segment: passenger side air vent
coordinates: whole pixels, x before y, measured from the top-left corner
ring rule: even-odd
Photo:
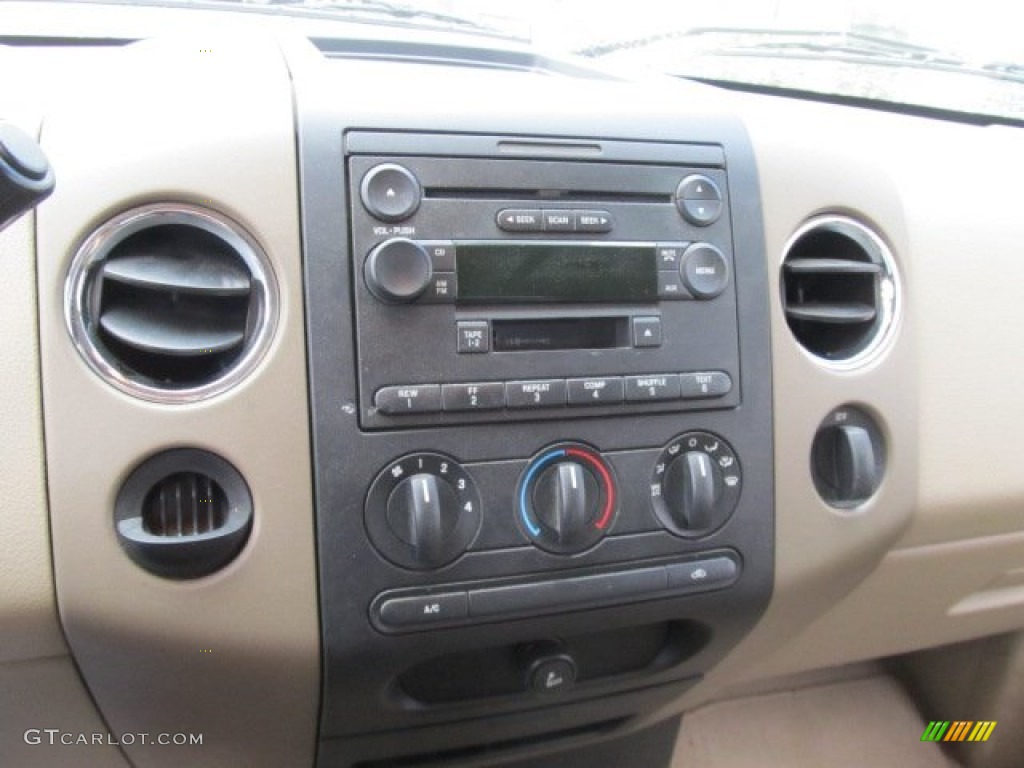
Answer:
[[[225,390],[243,377],[258,361],[270,338],[275,297],[269,267],[258,248],[237,226],[207,211],[190,206],[162,205],[152,206],[120,216],[95,232],[78,252],[69,275],[66,304],[69,327],[78,348],[95,370],[120,389],[148,399],[164,402],[194,401]]]
[[[243,478],[233,466],[216,455],[197,449],[174,449],[149,458],[133,470],[121,488],[115,504],[115,527],[120,544],[136,564],[159,576],[175,579],[190,579],[210,574],[223,567],[235,557],[247,540],[252,524],[253,513],[251,495]]]
[[[877,352],[886,340],[895,322],[898,305],[898,282],[893,259],[887,247],[878,235],[855,220],[837,215],[813,219],[800,229],[787,243],[782,270],[783,307],[789,327],[799,343],[815,357],[834,367],[855,367]]]

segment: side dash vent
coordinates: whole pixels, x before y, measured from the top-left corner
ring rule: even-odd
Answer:
[[[275,297],[268,264],[254,243],[235,225],[207,211],[190,206],[164,205],[149,207],[120,216],[98,230],[87,240],[73,262],[66,294],[67,321],[76,344],[92,367],[114,385],[142,398],[163,402],[189,402],[224,391],[243,377],[259,359],[271,335],[271,318]]]
[[[894,324],[897,308],[897,278],[892,256],[881,238],[859,222],[845,217],[829,216],[813,220],[800,229],[787,244],[782,270],[783,307],[790,330],[805,349],[823,362],[838,367],[854,367],[867,359],[882,345]]]

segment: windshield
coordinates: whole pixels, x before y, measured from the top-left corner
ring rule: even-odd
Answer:
[[[315,9],[350,16],[371,16],[426,26],[460,27],[465,31],[527,39],[545,52],[569,53],[597,60],[607,67],[639,68],[720,83],[805,92],[1024,121],[1024,47],[1021,43],[1018,6],[1006,0],[973,0],[969,3],[938,3],[931,0],[718,0],[711,2],[640,0],[597,3],[592,0],[406,0],[266,0],[256,5],[283,10]]]
[[[416,28],[418,34],[469,34],[486,46],[531,43],[543,53],[585,57],[612,71],[648,70],[734,87],[822,97],[928,114],[936,111],[967,119],[1024,125],[1024,58],[1018,4],[1004,0],[973,0],[968,3],[943,3],[929,0],[653,0],[433,0],[83,0],[108,4],[185,7],[196,10],[243,11],[252,16],[302,17],[332,23],[340,21]]]

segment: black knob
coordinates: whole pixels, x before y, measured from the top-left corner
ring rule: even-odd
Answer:
[[[681,276],[686,287],[694,297],[704,300],[715,298],[725,290],[729,281],[729,270],[727,261],[723,253],[715,247],[706,243],[696,243],[691,245],[684,251],[680,268]]]
[[[54,175],[46,157],[35,140],[15,125],[8,123],[0,123],[0,230],[34,207],[51,194],[54,186]]]
[[[713,434],[705,432],[688,432],[674,440],[664,448],[656,463],[651,485],[651,500],[655,513],[668,530],[683,537],[696,538],[708,535],[724,525],[736,509],[741,493],[742,484],[739,464],[736,454],[724,440]]]
[[[386,241],[374,248],[367,258],[364,267],[364,275],[367,286],[376,298],[386,303],[404,303],[413,301],[424,292],[429,285],[432,275],[431,261],[428,253],[423,247],[407,239],[397,238]]]
[[[419,207],[422,195],[420,184],[413,173],[401,165],[386,163],[371,168],[363,177],[360,189],[360,196],[365,208],[377,219],[390,222],[400,221],[410,217]]]
[[[533,457],[520,478],[516,493],[517,500],[516,509],[518,521],[523,532],[538,547],[552,553],[569,554],[580,552],[596,544],[612,529],[617,509],[617,490],[611,466],[596,450],[584,444],[568,442],[551,446]]]
[[[432,474],[419,473],[402,480],[392,492],[388,502],[387,517],[388,525],[398,538],[412,547],[414,558],[423,565],[434,566],[444,562],[449,537],[455,529],[460,514],[459,501],[452,488]]]
[[[669,465],[664,482],[664,493],[670,512],[680,527],[689,530],[700,530],[714,527],[716,507],[722,493],[723,483],[720,470],[709,454],[702,451],[690,451],[677,458]]]
[[[553,540],[562,546],[571,546],[589,538],[590,523],[597,517],[600,500],[600,491],[597,480],[591,472],[576,461],[565,461],[553,465],[544,470],[536,480],[533,493],[533,507],[537,518],[546,529]]]
[[[885,446],[881,431],[873,419],[861,410],[844,406],[831,412],[818,428],[812,447],[812,474],[816,488],[824,500],[832,506],[843,508],[856,506],[870,498],[881,484],[885,461]]]

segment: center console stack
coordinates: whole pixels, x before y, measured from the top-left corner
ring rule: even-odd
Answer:
[[[639,713],[663,713],[751,628],[769,599],[774,568],[770,361],[761,215],[752,156],[743,131],[724,121],[698,126],[694,141],[617,140],[358,128],[323,118],[300,123],[308,324],[319,542],[324,678],[319,766],[488,765],[625,734],[652,723]]]

